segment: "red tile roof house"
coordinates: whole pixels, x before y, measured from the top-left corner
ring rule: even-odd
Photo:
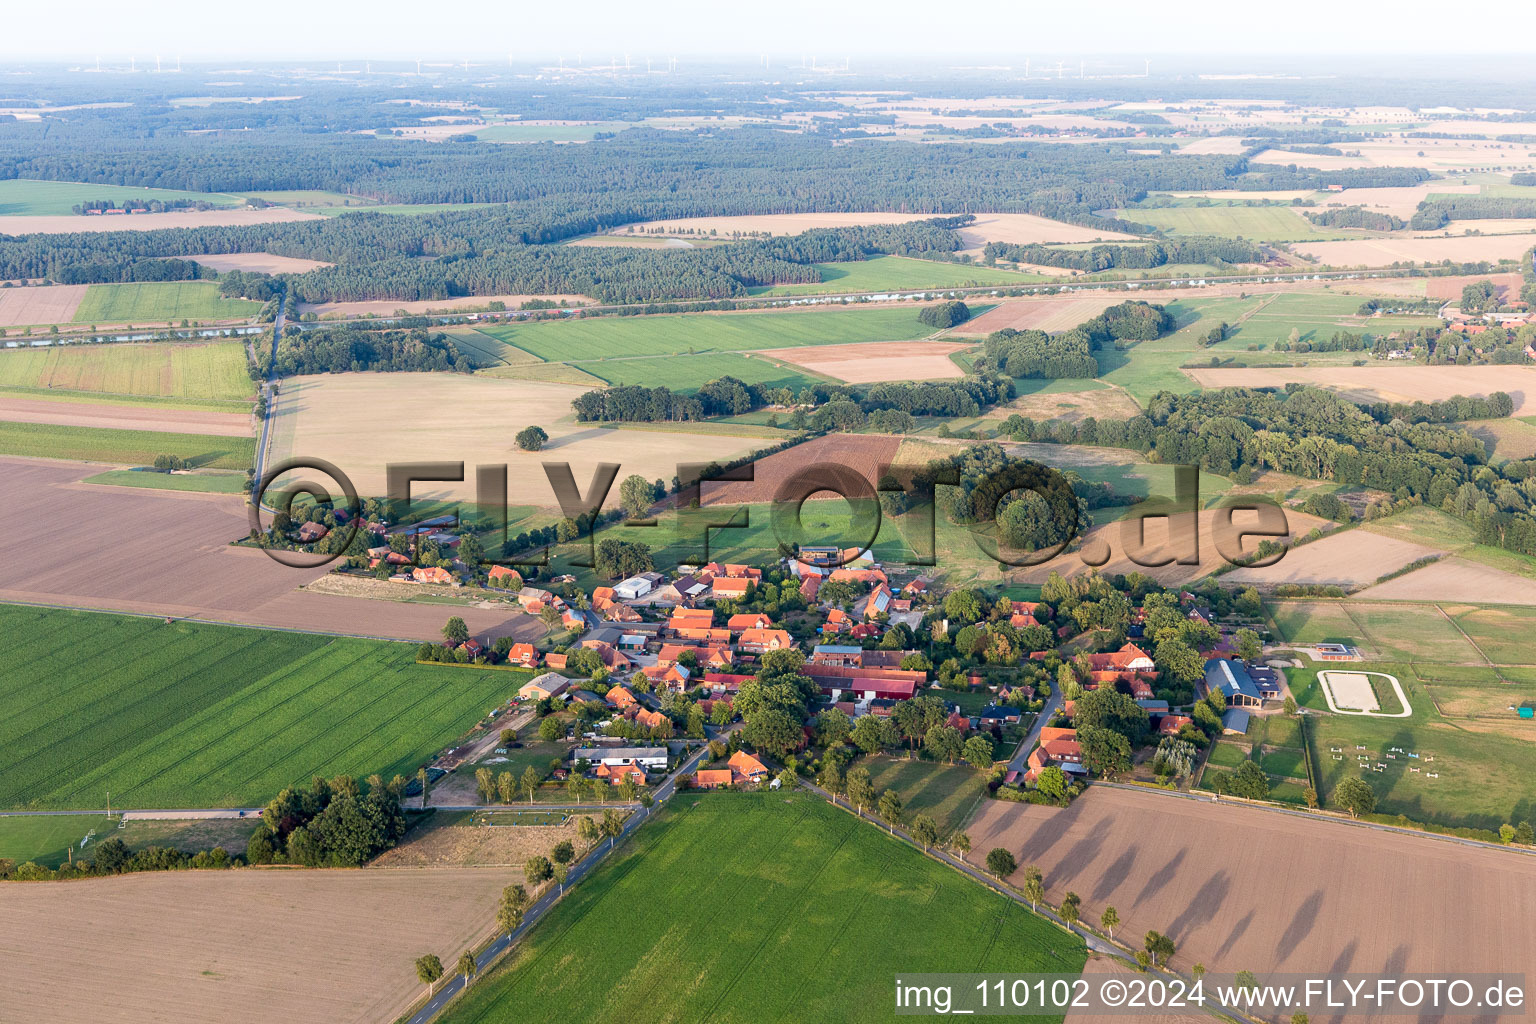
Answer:
[[[828,613],[826,621],[819,629],[823,634],[832,633],[840,633],[851,627],[852,619],[840,609],[833,609]]]
[[[664,666],[658,665],[643,668],[642,672],[657,689],[670,690],[680,693],[686,692],[690,684],[691,673],[685,666],[674,664]]]
[[[814,603],[821,584],[821,577],[816,575],[807,575],[802,581],[799,590],[801,597],[809,603]]]
[[[612,785],[619,786],[626,778],[632,780],[638,785],[645,785],[647,780],[645,772],[639,767],[633,764],[615,765],[599,764],[594,773],[597,778],[609,780]]]
[[[585,630],[587,622],[584,616],[580,612],[569,609],[562,614],[562,624],[566,629],[573,630]]]
[[[733,772],[728,768],[723,769],[702,769],[696,772],[693,783],[694,788],[708,790],[731,786],[733,782]]]
[[[412,578],[416,583],[435,584],[447,584],[453,581],[452,575],[446,570],[439,567],[431,567],[429,568],[417,568],[412,571]]]
[[[766,766],[754,756],[744,751],[739,750],[730,756],[728,763],[733,773],[733,782],[759,782],[767,778],[770,774]]]
[[[655,729],[659,727],[671,728],[671,721],[666,715],[660,712],[641,709],[635,715],[636,722],[648,729]]]
[[[1192,719],[1185,716],[1168,714],[1161,717],[1157,730],[1160,735],[1176,735],[1185,724],[1192,724]]]
[[[1050,765],[1082,765],[1082,752],[1076,738],[1076,730],[1046,727],[1041,730],[1039,746],[1030,754],[1028,761],[1029,767],[1024,776],[1025,783],[1033,783],[1044,768]]]
[[[487,574],[489,582],[494,586],[505,587],[517,585],[521,585],[523,578],[518,571],[505,566],[495,565],[490,568]]]
[[[762,613],[741,613],[728,617],[727,626],[733,634],[739,634],[747,630],[758,630],[770,628],[772,624],[770,617]]]
[[[581,641],[580,647],[595,651],[605,667],[611,671],[621,671],[629,669],[633,663],[613,646],[605,641],[588,639]]]
[[[530,643],[516,643],[509,649],[507,657],[508,664],[529,668],[537,667],[539,661],[539,654],[536,648]]]
[[[638,705],[638,699],[623,686],[613,686],[605,696],[606,703],[618,709],[623,709]]]
[[[739,599],[745,596],[749,588],[753,585],[754,581],[748,578],[728,577],[716,577],[711,582],[711,594],[716,599]]]
[[[685,630],[709,629],[713,624],[714,612],[707,608],[697,609],[677,608],[672,613],[667,623],[668,629],[676,633],[680,633]]]
[[[313,543],[325,537],[329,531],[323,524],[312,522],[306,522],[299,527],[297,534],[298,541],[302,543]]]
[[[787,631],[771,629],[749,629],[742,633],[738,642],[739,650],[750,653],[758,653],[795,647],[793,638]]]

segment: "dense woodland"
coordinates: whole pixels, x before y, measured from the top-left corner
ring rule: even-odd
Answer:
[[[1406,222],[1396,216],[1378,211],[1368,210],[1360,205],[1344,207],[1336,207],[1316,212],[1305,211],[1304,216],[1313,223],[1320,226],[1363,229],[1381,231],[1399,230],[1406,226]]]
[[[1536,199],[1474,195],[1468,196],[1454,196],[1421,202],[1409,223],[1409,227],[1418,230],[1432,230],[1440,228],[1455,220],[1536,218]]]
[[[1133,243],[1102,244],[1085,249],[1071,249],[1054,246],[989,242],[982,252],[988,261],[1000,260],[1094,272],[1116,268],[1148,269],[1170,264],[1214,264],[1263,262],[1263,252],[1257,245],[1242,240],[1217,237],[1189,237],[1141,244]]]
[[[1054,335],[1038,330],[1016,330],[1008,328],[992,333],[983,341],[983,352],[974,366],[978,372],[999,372],[1017,378],[1093,378],[1099,375],[1100,367],[1092,351],[1120,341],[1154,340],[1174,327],[1174,318],[1161,306],[1139,301],[1128,301],[1106,309],[1103,313],[1071,330]]]

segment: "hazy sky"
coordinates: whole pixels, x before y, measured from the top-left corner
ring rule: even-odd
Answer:
[[[12,0],[0,21],[0,59],[89,61],[181,56],[186,59],[376,58],[573,58],[579,51],[588,62],[673,55],[771,55],[784,62],[812,53],[823,57],[928,55],[960,63],[1050,55],[1178,53],[1226,59],[1238,54],[1290,55],[1363,53],[1380,58],[1446,46],[1464,53],[1528,54],[1536,37],[1536,4],[1525,0],[1483,0],[1459,15],[1441,0],[1292,0],[1271,4],[1227,0],[1042,2],[1022,0],[778,0],[755,5],[727,0],[498,0],[328,2],[324,0],[269,0],[247,5],[185,0],[153,0],[142,6],[94,0],[50,4]]]

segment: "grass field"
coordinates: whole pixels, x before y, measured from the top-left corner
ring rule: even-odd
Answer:
[[[870,770],[872,783],[878,793],[892,788],[902,797],[905,814],[926,813],[936,821],[942,835],[961,828],[977,802],[986,793],[985,777],[973,767],[965,764],[948,765],[926,760],[880,756],[860,762]]]
[[[784,296],[833,293],[899,291],[913,289],[941,289],[993,285],[1019,285],[1051,280],[1043,275],[1023,273],[992,267],[891,256],[884,256],[856,262],[814,264],[822,276],[819,283],[751,287],[748,293],[757,296]]]
[[[248,402],[255,388],[247,375],[245,349],[239,342],[184,343],[164,343],[62,346],[0,350],[0,386],[46,390],[62,390],[163,398]]]
[[[76,859],[90,860],[96,844],[108,838],[119,838],[134,851],[152,845],[194,852],[221,845],[231,852],[242,856],[247,842],[258,823],[257,818],[133,820],[122,826],[118,815],[108,819],[103,813],[73,815],[0,816],[0,858],[22,863],[30,860],[48,867],[56,867],[67,859],[69,849],[73,848]]]
[[[289,784],[305,782],[316,774],[408,774],[509,695],[528,677],[523,673],[417,666],[412,645],[65,611],[0,605],[0,808],[101,807],[110,789],[114,808],[258,806]]]
[[[487,327],[481,332],[548,361],[581,362],[617,356],[664,355],[707,352],[724,352],[827,344],[917,339],[933,332],[918,320],[916,308],[879,308],[827,311],[673,315],[622,317],[595,317],[563,322],[554,321]]]
[[[186,475],[130,470],[110,470],[86,478],[82,482],[87,483],[190,492],[239,494],[245,492],[246,478],[242,473],[201,473]]]
[[[73,321],[86,324],[171,322],[185,319],[195,321],[242,319],[253,317],[260,311],[262,304],[254,301],[220,297],[217,283],[208,281],[131,284],[95,284],[90,286],[75,312]]]
[[[447,1010],[445,1022],[602,1022],[834,1020],[852,1022],[889,1020],[892,977],[906,971],[1080,971],[1086,958],[1081,941],[814,796],[721,793],[679,797],[610,861],[569,893],[507,959]],[[623,954],[615,956],[613,924],[624,921]]]
[[[254,438],[182,433],[177,433],[0,421],[0,454],[141,465],[150,465],[159,454],[177,455],[198,468],[242,470],[253,464],[255,451]]]
[[[696,355],[673,355],[660,357],[611,359],[570,364],[579,370],[612,384],[630,384],[651,387],[664,386],[679,392],[693,391],[712,380],[729,375],[747,383],[799,389],[821,380],[797,367],[732,352],[719,352]]]
[[[232,195],[217,193],[201,193],[149,188],[27,179],[0,179],[0,216],[26,215],[37,216],[59,216],[72,214],[75,205],[94,200],[109,200],[121,204],[127,200],[162,201],[186,200],[207,202],[217,206],[234,206],[243,204],[243,200]]]
[[[1230,205],[1214,205],[1206,207],[1176,207],[1145,209],[1131,208],[1118,211],[1117,215],[1127,220],[1156,227],[1176,235],[1215,235],[1261,241],[1279,241],[1352,237],[1349,233],[1317,227],[1289,207]]]

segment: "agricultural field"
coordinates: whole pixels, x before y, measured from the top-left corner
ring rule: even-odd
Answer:
[[[1361,367],[1331,366],[1190,369],[1188,373],[1201,387],[1280,387],[1291,381],[1333,388],[1352,401],[1435,401],[1458,395],[1481,397],[1502,389],[1515,400],[1514,416],[1536,415],[1536,368],[1513,366],[1410,366],[1370,365]]]
[[[85,285],[44,285],[35,286],[0,288],[0,329],[19,327],[73,323],[75,313],[89,286]]]
[[[1443,963],[1477,964],[1479,970],[1520,970],[1536,956],[1536,925],[1510,891],[1536,884],[1536,859],[1497,849],[1454,847],[1417,836],[1372,832],[1337,821],[1277,814],[1267,809],[1179,798],[1156,792],[1095,788],[1062,809],[987,801],[969,824],[972,863],[981,867],[990,848],[1002,846],[1013,852],[1021,870],[1012,880],[1021,884],[1023,866],[1040,866],[1048,903],[1057,904],[1069,889],[1082,897],[1082,919],[1096,922],[1106,905],[1115,905],[1122,923],[1117,935],[1138,937],[1151,928],[1170,936],[1179,947],[1173,965],[1182,972],[1201,962],[1213,973],[1274,970],[1291,972],[1372,971],[1430,972]],[[1457,879],[1454,887],[1443,884],[1448,872]]]
[[[1522,419],[1512,418],[1486,420],[1464,421],[1461,425],[1466,431],[1484,442],[1489,452],[1491,464],[1499,464],[1512,460],[1523,460],[1536,456],[1536,417],[1527,417]]]
[[[0,690],[6,710],[0,722],[0,807],[51,809],[101,806],[110,790],[114,807],[249,807],[262,805],[284,787],[320,775],[409,773],[516,691],[531,673],[418,665],[411,645],[0,605],[4,657],[0,661]],[[52,681],[46,690],[34,685],[39,677]]]
[[[1387,536],[1355,530],[1344,532],[1299,546],[1287,552],[1278,563],[1262,568],[1237,569],[1223,577],[1226,582],[1243,585],[1257,583],[1268,586],[1290,583],[1339,585],[1347,589],[1374,584],[1380,577],[1399,570],[1416,561],[1440,553],[1435,549]]]
[[[746,383],[800,389],[822,379],[813,366],[786,365],[788,351],[751,353],[719,352],[691,355],[675,355],[611,359],[567,364],[553,363],[541,364],[552,368],[566,366],[599,381],[617,385],[664,386],[679,392],[695,391],[706,383],[724,376],[732,376]],[[889,343],[898,349],[902,343]],[[519,372],[517,376],[526,378],[526,374]]]
[[[1049,277],[990,267],[893,256],[884,256],[856,262],[814,264],[821,274],[821,283],[764,286],[748,289],[755,296],[780,296],[959,288],[990,285],[1017,285],[1049,281]]]
[[[202,472],[190,474],[175,474],[129,470],[110,470],[85,478],[84,483],[200,493],[243,494],[246,488],[246,476],[241,473]]]
[[[947,765],[927,760],[880,755],[859,762],[869,769],[876,792],[893,789],[902,797],[905,815],[927,814],[935,820],[944,835],[961,828],[986,793],[985,776],[968,764]]]
[[[93,216],[61,215],[16,215],[3,218],[5,233],[15,235],[42,234],[103,233],[121,231],[148,231],[175,228],[196,228],[218,226],[249,226],[317,219],[317,214],[278,206],[261,209],[234,207],[202,211],[187,210],[135,215]]]
[[[180,343],[163,342],[139,344],[79,345],[0,350],[0,387],[35,389],[242,403],[245,410],[255,389],[246,371],[247,362],[244,346],[237,342]]]
[[[86,216],[73,214],[73,207],[89,201],[106,200],[120,204],[132,200],[168,202],[182,200],[232,207],[243,205],[244,199],[229,194],[192,192],[142,187],[12,178],[0,181],[0,217],[19,216],[68,216],[83,222],[101,220],[127,220],[150,215],[120,216]]]
[[[319,1024],[375,1024],[396,1019],[423,990],[410,967],[414,959],[431,950],[447,965],[491,933],[496,901],[503,887],[520,879],[520,871],[491,868],[435,869],[182,871],[145,873],[91,882],[9,885],[0,912],[0,949],[15,972],[7,990],[7,1011],[23,1020],[60,1020],[123,1024],[145,1020],[147,1006],[162,1024],[261,1024],[272,1019]],[[81,956],[82,939],[112,955]],[[295,971],[294,963],[324,960],[325,969]]]
[[[483,328],[481,332],[547,361],[581,362],[625,356],[667,355],[754,350],[844,343],[917,339],[933,332],[918,320],[916,307],[887,308],[614,317],[597,317],[567,322],[550,321]]]
[[[1358,239],[1343,241],[1312,241],[1295,243],[1292,247],[1296,252],[1326,266],[1346,268],[1387,266],[1397,263],[1431,264],[1446,260],[1457,262],[1480,262],[1517,261],[1536,244],[1536,234],[1482,235],[1451,234],[1447,236]]]
[[[178,456],[196,468],[241,470],[252,466],[255,454],[254,438],[33,423],[0,421],[0,454],[148,466],[160,454]]]
[[[299,274],[315,269],[334,265],[325,262],[260,252],[248,253],[212,254],[189,257],[191,261],[222,273],[232,270],[257,273],[278,274]]]
[[[955,354],[973,349],[972,345],[929,341],[910,342],[881,342],[763,351],[760,356],[786,360],[814,373],[848,383],[872,383],[884,381],[921,381],[963,377],[962,367],[952,358]]]
[[[1536,579],[1536,560],[1504,549],[1478,544],[1470,524],[1436,509],[1417,506],[1394,515],[1362,524],[1361,528],[1368,531],[1409,540],[1449,551],[1459,560],[1469,561],[1516,576]],[[1495,585],[1499,589],[1484,593],[1508,594],[1512,588],[1523,586],[1524,582],[1505,579]],[[1450,600],[1454,595],[1423,594],[1430,599],[1442,596]]]
[[[202,321],[245,319],[255,317],[263,304],[249,300],[222,298],[215,282],[200,281],[136,284],[90,284],[74,315],[75,322],[90,324],[141,324],[187,320]]]
[[[447,1011],[444,1021],[610,1021],[822,1019],[872,1021],[889,1019],[890,971],[1079,971],[1087,958],[1082,943],[1020,907],[810,794],[717,794],[679,796],[597,872],[577,886],[511,954]],[[612,956],[611,923],[619,916],[626,922],[626,954]],[[617,992],[647,993],[644,999],[614,999]],[[678,907],[692,907],[684,927],[676,916]],[[878,959],[887,969],[869,970]]]
[[[1211,235],[1240,238],[1264,242],[1353,237],[1355,233],[1323,228],[1314,225],[1293,208],[1283,206],[1213,205],[1201,207],[1128,208],[1115,211],[1115,216],[1154,227],[1175,235]]]
[[[226,436],[244,436],[252,433],[253,423],[251,413],[167,407],[155,404],[121,404],[108,400],[108,396],[80,393],[64,396],[66,400],[55,400],[60,396],[42,391],[23,391],[12,393],[0,387],[0,420],[69,426],[103,427],[121,430],[188,432]],[[67,400],[82,397],[90,400]]]
[[[1125,300],[1126,296],[1120,293],[1092,291],[1049,296],[1029,297],[1004,301],[986,312],[950,330],[949,335],[982,336],[1006,328],[1018,330],[1033,329],[1056,332],[1070,329],[1097,316],[1107,308]]]

